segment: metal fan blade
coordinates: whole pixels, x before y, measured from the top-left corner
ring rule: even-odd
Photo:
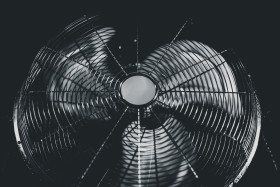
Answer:
[[[108,183],[115,184],[121,184],[121,186],[139,186],[139,184],[146,186],[168,186],[172,184],[181,185],[193,182],[195,178],[190,167],[195,165],[197,156],[194,148],[191,143],[191,140],[186,129],[187,128],[174,118],[170,117],[163,121],[159,121],[154,114],[150,117],[141,119],[133,122],[124,130],[122,141],[122,155],[119,163],[113,171],[111,181]],[[157,126],[157,128],[151,128],[151,126]]]
[[[168,49],[166,46],[161,47],[153,52],[144,62],[140,71],[141,72],[150,74],[157,81],[161,91],[159,94],[158,100],[174,108],[180,108],[184,105],[195,104],[208,105],[222,108],[232,115],[241,114],[241,103],[237,86],[234,76],[230,67],[220,53],[218,53],[213,49],[199,42],[185,40],[173,43]]]
[[[104,46],[114,34],[114,30],[111,28],[102,28],[83,38],[76,39],[75,42],[70,44],[61,51],[55,51],[47,47],[46,47],[41,50],[42,54],[38,61],[45,73],[44,77],[44,81],[46,85],[47,95],[49,100],[62,110],[65,110],[72,115],[89,119],[100,119],[100,112],[103,117],[108,119],[109,117],[106,107],[114,108],[114,104],[113,99],[115,98],[114,91],[114,87],[117,83],[117,81],[107,65],[108,63],[108,53]],[[93,110],[99,110],[99,114],[93,112]],[[48,63],[51,61],[55,61],[55,63]]]

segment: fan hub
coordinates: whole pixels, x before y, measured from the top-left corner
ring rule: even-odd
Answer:
[[[156,85],[151,79],[146,76],[142,75],[134,75],[129,77],[122,82],[120,91],[123,99],[130,104],[139,106],[141,105],[145,105],[153,101],[156,95]]]

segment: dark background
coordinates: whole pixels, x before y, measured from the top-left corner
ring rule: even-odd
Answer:
[[[147,52],[151,49],[162,45],[161,41],[170,42],[186,19],[192,16],[194,25],[184,29],[179,38],[188,39],[188,35],[206,43],[220,51],[224,49],[233,48],[239,55],[252,77],[262,108],[262,131],[273,154],[277,165],[280,166],[280,155],[279,144],[280,140],[279,131],[279,84],[280,73],[279,68],[279,33],[280,15],[277,4],[270,4],[267,0],[263,3],[245,3],[227,2],[214,4],[201,2],[193,3],[186,1],[180,3],[173,1],[169,3],[156,2],[150,3],[124,2],[120,3],[112,1],[99,3],[94,1],[85,3],[80,1],[64,2],[48,1],[20,2],[9,1],[11,2],[1,3],[1,38],[0,42],[1,50],[0,83],[1,87],[0,122],[0,186],[44,186],[25,166],[17,147],[13,131],[12,114],[14,99],[28,73],[31,64],[40,48],[63,27],[84,15],[92,16],[97,14],[106,15],[116,22],[123,24],[123,28],[134,29],[138,22],[140,51]],[[249,168],[237,186],[280,186],[280,174],[276,171],[269,153],[261,137],[257,152]]]

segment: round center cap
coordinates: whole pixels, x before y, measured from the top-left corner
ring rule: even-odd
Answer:
[[[135,75],[135,76],[130,77],[124,81],[121,87],[121,94],[124,100],[125,100],[129,103],[135,105],[143,105],[148,103],[154,99],[156,92],[156,87],[152,80],[144,76],[139,75]]]

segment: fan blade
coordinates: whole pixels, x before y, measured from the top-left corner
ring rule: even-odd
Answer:
[[[222,108],[232,115],[241,114],[241,102],[239,96],[238,87],[231,69],[222,56],[213,49],[199,42],[185,40],[173,43],[170,47],[164,46],[156,50],[146,59],[141,67],[140,72],[150,74],[157,81],[161,91],[159,94],[158,100],[174,108],[180,108],[184,105],[189,104],[193,104],[208,105]]]
[[[179,121],[174,118],[170,117],[163,121],[159,121],[153,114],[151,117],[140,119],[140,125],[138,120],[133,122],[123,131],[122,146],[122,154],[121,159],[111,175],[111,181],[108,183],[116,184],[120,184],[123,186],[137,186],[140,184],[144,186],[168,186],[172,184],[181,185],[193,182],[195,178],[190,167],[194,167],[195,165],[197,156],[191,143],[191,140],[185,127]],[[143,126],[157,126],[158,128],[149,129],[141,127]]]
[[[64,54],[66,58],[69,58],[74,61],[80,62],[80,64],[75,64],[75,66],[83,65],[77,69],[80,69],[86,67],[91,70],[99,71],[109,76],[112,76],[113,69],[109,68],[110,60],[109,58],[111,53],[107,50],[107,46],[114,36],[116,31],[111,27],[102,27],[104,28],[95,29],[88,34],[84,36],[77,38],[67,46],[59,51],[59,53]],[[66,59],[64,58],[62,61]]]
[[[45,73],[44,76],[48,99],[55,104],[55,106],[66,112],[78,117],[83,117],[86,119],[104,119],[100,117],[100,113],[106,119],[109,119],[107,108],[114,108],[114,104],[113,99],[115,98],[114,87],[117,83],[116,79],[108,66],[108,53],[105,49],[103,42],[108,42],[114,34],[114,30],[111,28],[104,28],[98,30],[83,38],[79,38],[73,43],[61,51],[55,51],[47,47],[43,48],[41,58],[38,60],[42,67]],[[92,112],[98,110],[99,113]],[[96,32],[99,33],[97,36]]]

